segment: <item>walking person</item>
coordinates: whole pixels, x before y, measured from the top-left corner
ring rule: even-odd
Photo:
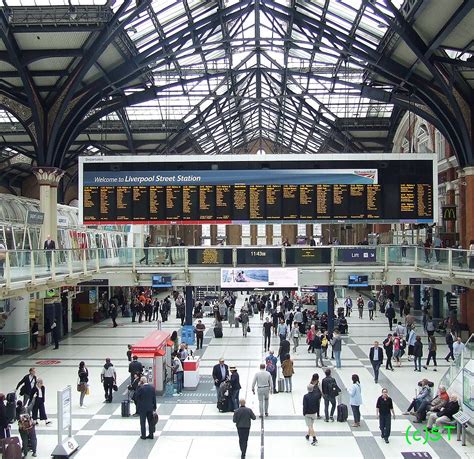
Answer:
[[[143,252],[144,256],[139,260],[139,263],[142,264],[144,260],[147,266],[149,263],[149,248],[151,244],[151,237],[149,236],[147,236],[144,243],[144,247]]]
[[[241,387],[240,382],[240,377],[235,366],[231,366],[229,370],[231,374],[230,379],[230,396],[232,403],[232,407],[233,411],[237,410],[239,406],[239,395]]]
[[[294,363],[290,356],[288,354],[288,357],[283,361],[282,366],[282,371],[284,378],[285,388],[285,392],[292,392],[292,377],[294,373]]]
[[[78,382],[77,386],[78,390],[80,393],[80,407],[85,409],[85,405],[83,404],[85,395],[87,394],[88,389],[89,373],[84,361],[79,362],[78,377]]]
[[[397,333],[394,333],[393,338],[393,357],[396,362],[397,366],[400,367],[401,365],[402,348],[401,344],[401,340]]]
[[[286,339],[288,331],[287,325],[285,323],[284,319],[280,319],[277,329],[278,336],[280,337],[280,342]]]
[[[367,304],[367,307],[369,316],[369,320],[374,320],[374,312],[376,307],[375,302],[373,298],[370,298]]]
[[[317,444],[317,440],[314,429],[314,422],[317,416],[319,419],[319,402],[317,398],[317,395],[314,390],[315,386],[310,383],[307,387],[307,394],[304,395],[303,400],[303,414],[308,430],[305,438],[309,441],[311,436],[312,438],[311,445],[315,446]]]
[[[48,420],[45,408],[45,387],[42,379],[38,378],[35,388],[32,391],[30,395],[30,399],[27,406],[32,406],[32,417],[35,424],[38,424],[38,412],[39,414],[40,421],[45,421],[45,425],[51,424],[51,421]]]
[[[364,300],[361,295],[360,293],[357,299],[357,304],[359,315],[359,319],[361,319],[363,318]]]
[[[233,417],[233,421],[236,425],[237,430],[239,439],[239,444],[241,452],[241,459],[244,459],[246,456],[247,447],[250,429],[251,427],[251,421],[257,419],[254,413],[251,409],[246,407],[246,403],[245,399],[240,399],[240,406],[234,412]]]
[[[105,403],[112,403],[113,397],[113,388],[116,383],[116,379],[117,379],[115,370],[110,358],[106,358],[106,362],[103,367],[101,373],[101,382],[103,383],[105,395]]]
[[[325,373],[325,377],[322,381],[322,394],[324,399],[325,409],[325,422],[329,422],[329,420],[334,423],[334,413],[336,406],[336,398],[342,390],[338,386],[335,379],[331,375],[331,370],[326,368]],[[331,404],[331,410],[329,415],[329,404]]]
[[[409,331],[407,342],[408,346],[408,361],[411,361],[411,356],[414,356],[414,346],[416,341],[416,337],[417,337],[415,329],[414,328]]]
[[[272,379],[273,385],[273,393],[278,393],[276,385],[277,369],[277,359],[274,355],[274,351],[270,350],[268,355],[265,360],[266,370],[266,371],[270,373]]]
[[[395,317],[395,310],[393,306],[393,302],[389,300],[387,303],[386,311],[385,312],[385,316],[387,317],[389,325],[390,331],[392,331],[393,325],[393,321]]]
[[[385,350],[386,356],[386,370],[389,370],[394,371],[392,363],[392,359],[394,350],[394,343],[393,339],[392,334],[388,334],[387,338],[383,341],[383,345]]]
[[[28,413],[22,412],[18,417],[18,428],[20,435],[22,443],[22,451],[23,457],[26,457],[31,447],[33,457],[37,457],[37,438],[35,428],[35,424]]]
[[[59,348],[59,328],[57,324],[56,319],[53,319],[53,322],[51,326],[51,334],[54,345],[54,348],[55,350]]]
[[[350,404],[352,411],[354,419],[354,424],[353,422],[352,427],[360,427],[360,407],[362,403],[361,389],[359,377],[357,374],[352,374],[352,386],[347,389],[350,397]]]
[[[316,353],[316,367],[319,367],[319,363],[322,369],[325,367],[322,356],[322,347],[321,332],[318,331],[315,336],[313,340],[313,347]]]
[[[31,329],[32,344],[32,348],[37,351],[38,345],[39,327],[36,319],[33,319],[33,323]]]
[[[133,355],[132,360],[129,364],[128,370],[130,374],[130,383],[132,383],[135,378],[136,374],[140,377],[142,376],[143,372],[143,367],[142,363],[138,361],[138,357],[135,355]]]
[[[437,365],[436,356],[437,348],[436,337],[434,336],[429,336],[428,339],[428,355],[426,363],[423,367],[424,369],[428,369],[431,359],[433,359],[434,368],[433,371],[437,371]]]
[[[308,345],[307,353],[314,353],[314,337],[316,336],[316,332],[315,325],[311,325],[310,328],[307,333],[306,338],[306,342]]]
[[[374,345],[370,350],[369,353],[369,358],[374,371],[374,379],[375,383],[378,383],[379,373],[380,368],[383,363],[383,352],[381,348],[379,346],[379,342],[375,340]]]
[[[29,368],[29,373],[22,378],[18,383],[15,390],[16,392],[20,388],[19,396],[23,396],[23,404],[25,407],[29,398],[30,400],[30,395],[32,391],[36,386],[37,378],[35,372],[35,368]]]
[[[111,302],[110,311],[110,316],[112,320],[113,328],[115,328],[118,326],[116,320],[118,314],[117,307],[115,304],[116,303]]]
[[[260,369],[255,375],[253,379],[252,386],[252,391],[255,395],[255,386],[257,386],[257,390],[259,405],[260,418],[263,418],[263,415],[268,416],[269,404],[269,396],[272,391],[272,378],[269,372],[265,371],[265,363],[260,364]]]
[[[353,305],[352,298],[349,296],[347,296],[344,302],[344,305],[346,309],[345,314],[346,317],[350,317],[352,310]]]
[[[315,393],[317,401],[317,405],[316,414],[317,419],[320,419],[320,404],[322,396],[322,393],[320,387],[319,377],[318,373],[314,373],[312,376],[310,383],[313,387],[313,392]]]
[[[421,372],[421,361],[423,354],[423,345],[421,341],[421,337],[417,336],[415,341],[413,353],[414,357],[415,370],[413,371],[417,371]]]
[[[293,341],[293,352],[296,353],[299,343],[299,337],[300,335],[298,322],[295,321],[293,324],[293,327],[291,328],[290,335]]]
[[[196,350],[202,349],[203,344],[203,340],[205,329],[206,329],[205,324],[202,323],[202,320],[199,319],[195,327],[196,339]]]
[[[269,351],[270,347],[271,338],[272,324],[269,317],[268,316],[263,324],[263,325],[262,329],[264,337],[264,351]]]
[[[56,248],[55,241],[51,239],[51,235],[48,235],[43,247],[45,251],[47,265],[47,269],[49,272],[51,268],[51,264],[52,254],[53,252]]]
[[[454,361],[455,360],[453,352],[453,348],[454,340],[455,337],[453,331],[451,330],[446,334],[445,341],[448,346],[449,350],[449,351],[445,359],[448,363],[450,358]]]
[[[342,342],[342,338],[337,328],[334,332],[333,337],[331,341],[332,348],[336,362],[336,368],[341,368],[341,360]]]
[[[453,344],[453,352],[454,360],[458,360],[463,352],[465,348],[465,346],[463,342],[462,341],[461,337],[457,337],[456,341]]]
[[[241,321],[243,337],[247,337],[249,320],[249,315],[245,309],[242,309],[240,315],[240,321]]]
[[[376,412],[379,419],[379,425],[381,433],[382,439],[388,444],[391,431],[391,413],[395,421],[395,414],[393,406],[393,400],[388,396],[388,391],[385,387],[382,391],[382,395],[378,399],[376,403]]]
[[[135,400],[137,411],[140,417],[141,439],[153,439],[155,429],[155,425],[154,413],[157,407],[156,400],[156,392],[154,386],[148,383],[147,379],[144,375],[140,380],[140,384],[137,389],[135,395]],[[146,435],[146,423],[148,422],[149,436]]]
[[[225,362],[223,358],[220,358],[218,364],[214,365],[213,369],[212,376],[216,390],[217,396],[219,402],[219,388],[222,382],[229,378],[229,367]],[[182,371],[182,366],[181,369]]]

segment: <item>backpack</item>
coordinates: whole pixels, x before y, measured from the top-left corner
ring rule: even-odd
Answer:
[[[340,392],[340,390],[336,382],[332,377],[328,384],[328,395],[336,397]]]
[[[323,347],[327,347],[328,345],[328,341],[326,337],[323,337],[321,341],[321,346]]]
[[[274,364],[272,360],[268,359],[266,362],[266,371],[273,373],[275,370],[276,369]]]
[[[25,432],[32,429],[33,425],[33,421],[29,415],[27,414],[21,414],[18,423],[19,427],[19,431],[21,431]]]

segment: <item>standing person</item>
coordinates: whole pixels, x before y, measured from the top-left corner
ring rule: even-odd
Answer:
[[[344,302],[344,305],[346,309],[345,315],[347,316],[345,317],[350,317],[353,305],[352,298],[349,296],[347,296]]]
[[[31,391],[30,398],[28,405],[32,406],[32,417],[35,423],[38,424],[38,413],[39,411],[40,420],[44,420],[46,426],[52,423],[48,420],[47,415],[45,409],[45,387],[42,379],[38,378],[35,388]]]
[[[392,331],[393,325],[393,321],[395,317],[395,310],[393,306],[393,302],[388,300],[386,309],[385,314],[388,320],[390,331]]]
[[[408,361],[411,361],[410,356],[414,356],[414,346],[416,341],[416,337],[417,337],[415,329],[411,329],[408,335],[407,343],[408,345]]]
[[[132,361],[129,365],[128,370],[130,374],[130,383],[132,383],[135,378],[135,374],[141,377],[143,372],[143,367],[142,363],[138,361],[138,358],[135,354],[132,359]]]
[[[113,302],[111,302],[110,312],[110,316],[112,320],[113,328],[116,328],[117,326],[116,320],[118,313],[116,304]]]
[[[59,329],[57,325],[56,319],[53,319],[53,324],[52,322],[51,329],[52,339],[54,344],[54,348],[52,349],[58,349],[59,347]]]
[[[176,393],[177,395],[181,393],[183,388],[184,382],[184,372],[182,363],[179,357],[178,352],[174,352],[173,354],[172,367],[172,371],[176,378],[177,391]],[[216,386],[217,391],[219,386]]]
[[[36,319],[33,319],[33,322],[31,330],[32,343],[32,347],[35,351],[37,349],[38,345],[39,327],[37,322]]]
[[[402,298],[400,298],[399,303],[398,301],[400,317],[403,317],[404,312],[406,303],[405,304],[405,300]]]
[[[140,384],[137,389],[135,395],[135,402],[140,419],[141,439],[153,439],[153,435],[155,431],[155,426],[154,413],[156,409],[156,394],[154,386],[147,382],[147,378],[143,376],[140,380]],[[149,434],[150,435],[146,436],[146,422],[148,422]]]
[[[454,334],[452,330],[450,330],[446,335],[445,339],[447,346],[448,344],[449,351],[445,359],[448,363],[450,358],[454,361],[455,360],[453,352],[454,337],[455,338]]]
[[[361,294],[360,293],[357,299],[357,304],[359,315],[359,319],[362,319],[363,317],[364,299],[363,299]]]
[[[37,438],[35,428],[35,424],[31,418],[31,416],[25,412],[22,412],[18,417],[18,428],[22,442],[22,451],[23,457],[26,457],[31,447],[33,457],[37,456],[36,452],[37,450]]]
[[[307,333],[306,338],[306,342],[308,345],[308,350],[307,348],[308,353],[314,353],[314,348],[313,346],[314,342],[314,338],[316,334],[316,332],[315,325],[311,325],[310,328]]]
[[[264,351],[269,351],[270,347],[272,324],[269,317],[267,317],[263,325],[262,329],[264,337]]]
[[[196,348],[197,350],[202,349],[203,343],[204,332],[206,327],[205,326],[202,322],[203,321],[199,319],[195,327],[196,337]]]
[[[374,379],[375,383],[378,383],[379,373],[380,366],[383,364],[383,352],[381,348],[379,346],[379,342],[375,340],[373,348],[372,346],[369,353],[369,358],[374,371]]]
[[[324,399],[325,407],[325,422],[329,422],[329,420],[334,423],[334,413],[336,406],[336,398],[342,390],[338,386],[335,379],[331,375],[331,370],[326,368],[325,373],[325,377],[322,381],[322,394]],[[331,411],[329,415],[329,405],[331,402]]]
[[[453,344],[453,352],[454,360],[458,360],[463,352],[465,348],[465,346],[462,341],[461,337],[457,337],[456,341]]]
[[[0,439],[10,438],[10,421],[7,417],[5,402],[5,395],[2,393],[0,393]]]
[[[113,395],[113,386],[116,385],[116,379],[117,379],[115,370],[110,358],[106,358],[106,363],[105,363],[101,372],[101,382],[103,383],[105,395],[105,403],[112,403]]]
[[[240,315],[240,321],[241,321],[243,337],[247,337],[249,320],[249,315],[245,309],[242,309]]]
[[[431,359],[433,359],[434,367],[435,367],[433,371],[437,371],[437,367],[436,354],[437,350],[436,337],[434,336],[429,336],[428,339],[428,355],[426,363],[423,367],[424,369],[428,369]]]
[[[374,299],[372,298],[370,298],[367,304],[367,307],[369,316],[369,320],[374,320],[374,312],[375,308],[376,308]]]
[[[25,406],[29,398],[32,391],[36,386],[37,378],[35,372],[35,368],[29,368],[29,373],[22,378],[18,383],[15,390],[16,392],[20,388],[19,396],[23,396],[23,405]]]
[[[280,342],[283,342],[281,341],[286,340],[288,329],[286,324],[285,323],[284,319],[280,319],[277,329],[278,336],[280,337]]]
[[[328,333],[326,330],[322,333],[321,338],[321,345],[323,357],[326,359],[328,358],[327,356],[327,352],[329,345]],[[334,358],[333,354],[331,358]]]
[[[428,335],[429,336],[433,336],[435,331],[435,327],[434,322],[432,316],[428,316],[428,318],[426,324],[426,331]]]
[[[386,370],[389,370],[394,371],[392,363],[392,360],[394,348],[394,341],[392,335],[393,334],[388,334],[386,339],[383,341],[383,345],[385,350],[387,362],[386,360]]]
[[[78,387],[80,394],[80,407],[83,408],[86,406],[83,404],[84,398],[86,394],[88,389],[89,373],[84,361],[79,362],[78,377]]]
[[[421,341],[421,336],[417,336],[415,341],[413,353],[414,357],[415,370],[413,371],[417,371],[421,372],[421,361],[423,354],[423,345]]]
[[[132,360],[132,347],[129,343],[127,346],[127,350],[126,355],[127,355],[127,359],[130,363]]]
[[[230,304],[227,311],[227,314],[229,326],[231,329],[234,324],[235,326],[235,309],[233,305],[231,304]]]
[[[52,252],[56,249],[55,241],[51,239],[51,235],[48,235],[43,247],[45,251],[47,266],[48,271],[50,271],[51,265],[51,256]]]
[[[307,387],[307,394],[304,395],[303,400],[303,416],[305,417],[305,421],[308,428],[308,431],[305,437],[309,442],[310,437],[312,437],[312,441],[311,445],[315,446],[317,443],[317,439],[314,430],[314,422],[317,416],[319,419],[319,400],[317,399],[317,395],[314,390],[315,386],[310,383]],[[318,413],[318,416],[315,414]]]
[[[151,244],[151,237],[149,236],[147,236],[145,240],[144,245],[143,253],[144,255],[139,261],[140,265],[144,260],[147,266],[149,262],[149,248]]]
[[[316,353],[316,367],[322,366],[321,367],[321,369],[325,367],[322,356],[322,344],[321,333],[319,330],[314,337],[313,342],[313,347]]]
[[[231,366],[229,370],[231,374],[230,379],[230,396],[232,403],[232,407],[233,411],[237,410],[239,406],[239,395],[241,387],[240,383],[240,379],[239,375],[235,366]]]
[[[336,368],[341,368],[341,360],[342,342],[342,338],[337,328],[334,332],[333,337],[331,341],[332,348],[336,362]]]
[[[393,339],[393,357],[395,360],[398,367],[402,366],[401,365],[402,347],[401,343],[401,339],[396,332],[395,334],[394,332]]]
[[[265,370],[265,363],[260,364],[260,369],[255,375],[253,379],[252,386],[252,391],[255,395],[255,386],[257,386],[257,390],[259,405],[260,418],[263,418],[263,415],[268,416],[269,400],[269,396],[272,391],[272,386],[273,384],[271,374]]]
[[[360,427],[360,407],[362,404],[361,389],[359,377],[357,374],[352,374],[352,383],[353,383],[351,387],[347,389],[350,397],[350,403],[353,414],[354,420],[352,427]]]
[[[213,369],[212,375],[218,399],[219,401],[219,388],[222,382],[229,378],[229,368],[227,364],[225,364],[225,362],[223,358],[219,358],[219,363],[214,366]]]
[[[274,355],[274,351],[270,350],[268,355],[265,360],[266,370],[268,372],[269,372],[272,378],[273,386],[273,393],[278,393],[277,390],[276,384],[277,370],[277,359]]]
[[[251,421],[256,419],[255,415],[251,409],[245,406],[246,402],[245,399],[240,399],[240,407],[235,410],[233,416],[233,421],[236,425],[238,433],[239,439],[239,444],[241,452],[241,459],[245,459],[246,455],[249,433],[251,425]]]
[[[293,326],[290,332],[290,337],[292,338],[293,342],[293,352],[296,353],[299,343],[299,329],[298,322],[294,321]]]
[[[320,419],[320,404],[322,396],[322,393],[320,387],[319,377],[318,373],[314,373],[312,376],[310,383],[313,387],[313,391],[315,392],[317,400],[317,409],[316,411],[317,419]]]
[[[285,387],[285,392],[292,392],[292,377],[294,373],[294,363],[290,356],[288,354],[288,357],[283,361],[282,366],[282,372],[284,377]]]
[[[391,431],[391,414],[393,415],[393,419],[395,419],[395,414],[393,406],[393,401],[388,395],[388,391],[385,387],[382,391],[382,395],[378,399],[376,403],[376,412],[379,419],[379,425],[381,433],[382,439],[384,439],[385,443],[389,443],[389,438]]]

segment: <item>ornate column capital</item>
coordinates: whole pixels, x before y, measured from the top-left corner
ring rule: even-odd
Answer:
[[[53,167],[36,167],[32,169],[37,180],[39,185],[48,185],[52,187],[57,187],[61,179],[66,172],[61,169]]]

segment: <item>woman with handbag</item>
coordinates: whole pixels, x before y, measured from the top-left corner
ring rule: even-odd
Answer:
[[[79,365],[78,374],[78,378],[77,389],[79,393],[80,391],[80,408],[85,408],[85,405],[83,403],[85,395],[87,395],[88,389],[88,370],[86,366],[84,361],[81,361]]]

